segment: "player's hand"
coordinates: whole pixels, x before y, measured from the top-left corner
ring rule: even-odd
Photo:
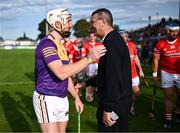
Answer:
[[[101,46],[96,46],[90,49],[89,48],[89,53],[88,57],[92,59],[93,62],[97,60],[101,57],[104,56],[106,51],[107,51],[104,45],[99,45]]]
[[[75,103],[76,111],[81,114],[83,112],[84,108],[84,106],[79,97],[78,95],[75,99]]]
[[[139,76],[140,78],[144,78],[144,74],[142,70],[139,71]]]
[[[109,126],[111,126],[117,122],[111,119],[111,112],[105,112],[104,110],[103,116],[103,120],[104,124],[108,127]]]
[[[75,89],[80,89],[85,85],[82,83],[78,83],[75,85]]]

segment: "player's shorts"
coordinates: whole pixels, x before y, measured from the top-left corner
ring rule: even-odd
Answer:
[[[93,77],[93,76],[97,75],[98,65],[97,63],[93,64],[89,64],[86,68],[86,72],[87,76]]]
[[[63,98],[61,98],[56,96],[52,96],[42,95],[34,91],[33,98],[33,104],[36,116],[39,123],[43,123],[60,122],[67,122],[69,119],[69,102],[67,97]]]
[[[164,88],[170,88],[176,86],[174,87],[180,88],[180,74],[173,74],[163,71],[161,71],[161,87]]]
[[[137,76],[134,78],[132,78],[132,86],[138,86],[140,83],[139,77]]]

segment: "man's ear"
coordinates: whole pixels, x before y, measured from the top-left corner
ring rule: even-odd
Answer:
[[[60,22],[58,20],[57,22],[56,20],[55,25],[56,28],[61,30],[62,28],[62,26]]]

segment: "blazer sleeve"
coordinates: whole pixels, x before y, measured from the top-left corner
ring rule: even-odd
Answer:
[[[120,62],[121,58],[119,54],[118,54],[120,49],[117,49],[117,47],[114,47],[120,43],[116,44],[117,43],[112,41],[108,41],[104,43],[107,49],[107,52],[105,56],[105,65],[104,63],[105,71],[105,77],[106,81],[103,90],[105,91],[104,94],[104,111],[109,112],[113,111],[113,108],[117,105],[115,105],[117,102],[120,96],[121,80],[121,73],[120,69],[121,65]]]

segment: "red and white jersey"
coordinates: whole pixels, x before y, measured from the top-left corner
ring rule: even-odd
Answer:
[[[70,51],[72,48],[74,44],[74,42],[72,41],[67,41],[63,40],[64,48],[65,46],[68,56],[70,52]]]
[[[132,78],[136,78],[134,77],[138,76],[136,68],[135,58],[137,55],[137,51],[135,43],[131,41],[129,41],[125,44],[127,44],[130,56],[131,62],[131,72]]]
[[[87,40],[83,46],[81,50],[81,55],[82,57],[86,57],[89,53],[89,49],[93,48],[94,46],[98,46],[103,45],[99,42],[95,42],[93,43],[88,40]],[[98,59],[97,61],[94,63],[98,63]]]
[[[157,43],[154,49],[154,53],[159,54],[160,54],[160,69],[166,72],[174,74],[180,74],[180,39],[179,37],[173,42],[169,42],[166,40],[162,40]]]
[[[67,42],[65,42],[64,45],[67,51],[68,56],[71,63],[74,63],[80,60],[81,58],[81,52],[77,45],[75,43],[71,41]]]

